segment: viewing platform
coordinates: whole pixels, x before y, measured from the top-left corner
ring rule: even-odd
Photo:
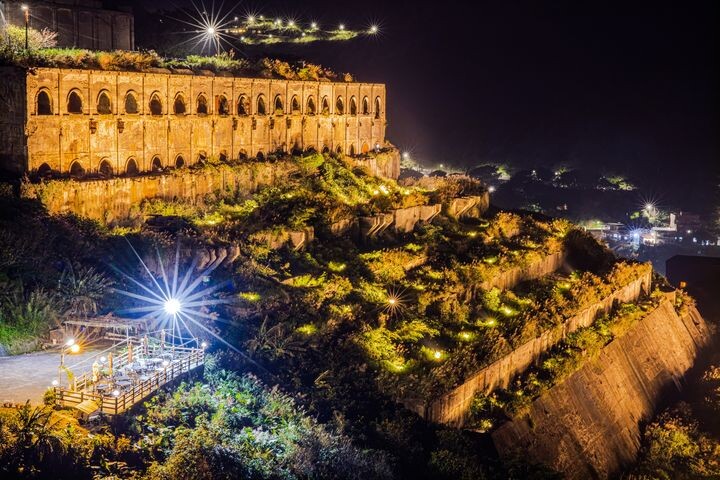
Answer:
[[[118,351],[111,351],[94,363],[91,369],[70,380],[67,387],[59,385],[53,387],[56,405],[63,407],[73,407],[88,415],[97,412],[107,415],[115,415],[122,414],[159,389],[179,377],[196,369],[204,364],[204,348],[171,345],[146,337],[129,337],[126,342],[118,345]]]

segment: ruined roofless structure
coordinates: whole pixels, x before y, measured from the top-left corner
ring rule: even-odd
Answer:
[[[134,39],[134,16],[129,8],[107,8],[101,0],[0,0],[0,13],[8,23],[21,27],[25,24],[23,5],[29,7],[29,27],[39,30],[46,29],[57,33],[57,47],[74,47],[98,50],[112,50],[116,49],[131,50],[135,48]]]
[[[56,172],[80,176],[91,172],[107,176],[133,174],[189,165],[210,157],[220,160],[235,160],[255,157],[262,159],[270,153],[313,150],[354,155],[385,147],[385,86],[381,84],[241,78],[209,73],[134,72],[49,68],[0,67],[0,169],[15,174]]]

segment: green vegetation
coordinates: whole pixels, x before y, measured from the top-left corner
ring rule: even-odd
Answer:
[[[0,413],[0,474],[5,478],[95,478],[115,475],[125,478],[162,479],[277,478],[388,478],[392,476],[388,459],[380,452],[356,448],[349,439],[322,426],[302,411],[291,397],[264,386],[252,376],[240,376],[216,366],[214,360],[207,363],[203,383],[181,384],[173,393],[162,393],[147,403],[139,414],[132,417],[124,435],[115,435],[108,431],[88,432],[71,417],[42,408],[24,407],[18,410],[6,410]]]
[[[696,384],[690,390],[687,401],[679,403],[660,414],[645,429],[639,462],[632,472],[632,478],[650,478],[666,480],[675,479],[701,479],[720,478],[720,367],[716,362],[706,370]]]
[[[634,324],[645,316],[658,305],[663,293],[657,292],[645,302],[622,304],[608,314],[596,319],[592,325],[574,331],[544,355],[541,365],[530,369],[508,389],[499,389],[489,395],[479,394],[474,398],[471,408],[471,426],[482,431],[489,430],[503,419],[516,417],[523,414],[534,400],[554,386],[562,382],[585,365],[597,358],[602,348],[613,340],[624,335]]]
[[[24,49],[24,28],[8,25],[0,29],[0,65],[14,65],[27,68],[38,67],[53,67],[91,69],[114,71],[151,71],[158,68],[174,70],[191,70],[199,72],[207,70],[217,73],[226,72],[239,76],[293,80],[324,81],[355,81],[351,75],[340,76],[325,67],[305,62],[290,63],[275,59],[264,58],[253,62],[240,58],[235,58],[233,53],[223,53],[213,56],[190,55],[185,58],[164,58],[152,51],[97,51],[75,48],[56,48],[56,34],[47,30],[39,31],[29,28],[29,50]]]

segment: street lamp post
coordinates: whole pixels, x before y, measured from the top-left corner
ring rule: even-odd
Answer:
[[[25,23],[25,50],[27,51],[29,48],[28,30],[29,28],[29,9],[28,5],[24,4],[21,7],[24,13]]]

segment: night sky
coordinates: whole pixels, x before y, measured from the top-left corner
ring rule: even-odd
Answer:
[[[386,82],[388,94],[389,139],[423,163],[467,167],[486,162],[507,163],[517,168],[569,166],[597,168],[610,173],[633,175],[646,194],[694,211],[715,202],[720,168],[720,127],[718,49],[719,2],[642,2],[504,1],[469,4],[456,2],[375,1],[349,2],[311,1],[242,3],[234,9],[241,16],[249,10],[280,17],[294,16],[302,20],[318,19],[323,25],[344,22],[352,29],[366,28],[373,20],[381,23],[382,35],[376,39],[359,39],[347,42],[274,47],[271,53],[323,63],[337,71],[354,73],[362,81]]]

